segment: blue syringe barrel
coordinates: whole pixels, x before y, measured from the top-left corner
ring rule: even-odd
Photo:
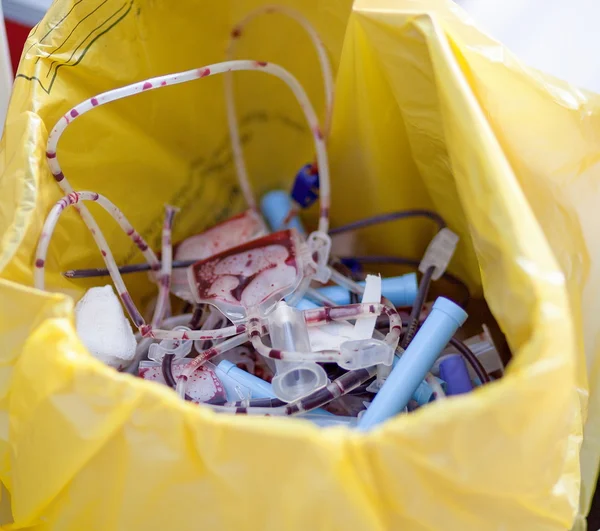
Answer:
[[[262,196],[261,205],[261,211],[272,231],[276,231],[293,228],[297,230],[301,234],[305,235],[306,233],[301,221],[297,215],[292,217],[288,223],[284,223],[285,220],[293,206],[291,199],[288,193],[282,190],[274,190]]]
[[[362,431],[367,431],[402,411],[407,405],[413,394],[459,327],[463,324],[467,317],[466,312],[450,300],[440,297],[436,301],[430,314],[403,354],[369,407],[360,420],[357,428]]]

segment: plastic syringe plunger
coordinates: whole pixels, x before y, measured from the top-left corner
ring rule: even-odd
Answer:
[[[441,297],[436,300],[431,312],[388,377],[385,383],[358,423],[358,430],[367,431],[391,417],[401,412],[407,405],[411,397],[430,369],[459,327],[465,322],[467,315],[465,311],[450,300]]]

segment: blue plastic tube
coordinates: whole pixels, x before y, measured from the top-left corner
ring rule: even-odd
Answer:
[[[392,302],[396,306],[411,306],[416,298],[418,291],[418,286],[416,273],[409,273],[404,275],[395,277],[382,278],[382,294]],[[350,304],[350,292],[346,289],[340,286],[327,286],[317,289],[321,294],[329,298],[338,305],[345,305]],[[358,282],[361,286],[365,287],[365,282]]]
[[[251,393],[251,398],[276,398],[276,397],[272,390],[271,384],[239,368],[233,363],[227,360],[223,360],[218,364],[217,369],[219,369],[218,376],[220,377],[221,371],[228,378],[238,384],[243,388],[249,389]]]
[[[430,314],[388,377],[385,383],[359,422],[358,429],[362,431],[367,431],[402,411],[407,405],[413,394],[459,327],[463,324],[467,317],[466,312],[452,301],[440,297],[436,301]]]
[[[243,389],[245,388],[250,390],[251,398],[277,398],[272,389],[272,385],[269,383],[239,368],[233,363],[227,360],[223,360],[218,364],[216,373],[221,380],[227,391],[231,387],[233,381],[233,389],[237,383]],[[318,408],[311,412],[323,416],[334,416],[333,414],[321,408]],[[236,396],[233,400],[240,400]],[[223,380],[229,379],[227,383]]]

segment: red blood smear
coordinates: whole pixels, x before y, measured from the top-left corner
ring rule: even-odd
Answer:
[[[138,372],[138,376],[142,378],[144,378],[144,376],[149,370],[149,368],[140,368]]]
[[[202,274],[202,269],[213,269],[222,260],[230,256],[265,247],[272,245],[280,245],[286,248],[288,252],[288,257],[285,261],[286,265],[296,267],[295,241],[291,230],[277,232],[252,241],[221,253],[202,261],[198,262],[192,266],[193,273],[196,283],[196,288],[200,299],[211,299],[216,297],[208,293],[215,279]],[[267,267],[263,268],[252,275],[248,277],[241,275],[229,275],[227,276],[237,276],[239,285],[231,291],[232,295],[236,300],[240,301],[244,290],[256,277],[265,271],[277,267],[277,264],[269,264]]]

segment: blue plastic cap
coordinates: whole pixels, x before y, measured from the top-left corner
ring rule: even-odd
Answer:
[[[288,223],[284,223],[292,207],[292,202],[289,196],[285,191],[279,190],[274,190],[264,195],[261,201],[261,211],[272,231],[277,231],[292,228],[298,230],[301,234],[305,234],[305,230],[298,216],[294,216]]]
[[[403,306],[411,306],[414,302],[418,293],[417,273],[410,273],[397,277],[382,278],[382,294],[390,300],[394,306],[400,307]]]
[[[312,205],[319,197],[319,175],[312,164],[307,164],[300,169],[296,176],[291,193],[291,197],[303,208],[306,208]]]
[[[441,311],[451,318],[457,323],[458,327],[462,326],[467,319],[468,315],[462,308],[455,303],[448,299],[443,297],[438,297],[435,302],[431,311],[436,310]]]
[[[449,396],[467,393],[473,389],[473,385],[471,381],[467,366],[462,356],[457,354],[446,356],[440,363],[440,376],[447,382],[446,391]]]
[[[382,294],[390,300],[394,306],[408,306],[412,305],[417,296],[418,290],[417,278],[416,273],[410,273],[402,276],[385,278],[382,279]],[[329,298],[339,305],[343,305],[350,304],[350,292],[341,286],[327,286],[317,290],[323,295]],[[365,282],[359,282],[361,286],[365,287]]]

